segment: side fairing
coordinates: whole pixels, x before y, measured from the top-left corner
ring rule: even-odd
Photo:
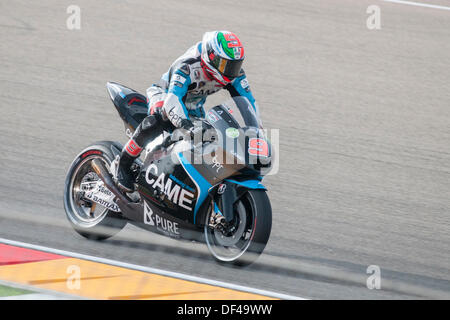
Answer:
[[[163,152],[158,159],[146,161],[138,179],[139,186],[138,191],[143,198],[151,202],[169,214],[185,222],[193,223],[196,201],[198,193],[196,186],[191,179],[176,156],[172,156],[169,152]]]
[[[146,159],[138,179],[139,186],[138,190],[142,197],[160,208],[160,209],[181,220],[196,225],[200,223],[197,218],[202,208],[202,204],[207,200],[209,191],[211,187],[219,183],[224,179],[237,171],[237,168],[206,161],[205,157],[213,158],[217,152],[216,148],[211,154],[208,148],[202,149],[203,153],[200,154],[201,160],[198,162],[194,160],[193,152],[190,148],[182,147],[190,144],[184,142],[179,142],[163,151],[157,157],[150,159]]]

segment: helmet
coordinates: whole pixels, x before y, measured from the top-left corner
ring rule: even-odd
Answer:
[[[213,78],[218,82],[223,85],[230,83],[233,79],[239,75],[244,58],[244,49],[238,37],[234,33],[227,31],[215,31],[211,32],[206,32],[203,37],[202,42],[201,62],[202,67],[206,74]]]

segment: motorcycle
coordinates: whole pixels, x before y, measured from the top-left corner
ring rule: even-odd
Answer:
[[[214,139],[174,139],[175,134],[168,129],[155,139],[147,143],[145,150],[132,166],[136,189],[133,193],[126,193],[117,187],[114,179],[120,153],[123,147],[120,143],[111,141],[96,142],[80,152],[71,164],[65,181],[64,206],[67,217],[75,231],[89,239],[104,240],[114,235],[129,223],[144,229],[174,238],[204,242],[216,261],[242,266],[251,264],[263,251],[269,239],[272,225],[272,210],[266,187],[260,182],[271,165],[272,151],[270,142],[265,138],[259,118],[250,102],[245,97],[234,97],[226,102],[211,108],[202,121],[214,131]],[[130,138],[141,121],[147,116],[148,110],[146,98],[134,90],[113,82],[107,82],[107,88],[111,99],[125,125],[126,133]]]

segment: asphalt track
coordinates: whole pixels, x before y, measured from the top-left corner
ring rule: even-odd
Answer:
[[[331,299],[377,299],[450,298],[450,12],[445,10],[372,0],[262,1],[227,1],[227,5],[208,1],[37,1],[0,1],[0,237],[161,269],[308,298]],[[205,30],[229,29],[239,34],[246,47],[245,67],[253,92],[260,106],[265,127],[280,129],[279,173],[265,178],[274,211],[272,235],[265,252],[256,264],[242,270],[215,264],[204,245],[178,242],[128,226],[115,237],[105,242],[94,242],[83,239],[71,230],[64,214],[62,196],[65,174],[75,155],[84,147],[98,140],[126,141],[122,124],[108,97],[105,87],[106,81],[116,81],[143,92],[165,72],[171,62],[201,37]],[[66,9],[71,3],[81,7],[81,30],[68,30]],[[366,27],[367,7],[374,4],[381,8],[381,30],[370,30]],[[369,290],[366,285],[368,265],[378,265],[381,270],[381,290]],[[217,94],[208,101],[210,107],[227,95]],[[450,1],[434,0],[433,4],[450,7]]]

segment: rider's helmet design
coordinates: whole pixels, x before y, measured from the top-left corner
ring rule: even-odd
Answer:
[[[238,37],[234,33],[227,31],[216,31],[212,32],[206,32],[203,37],[202,42],[201,62],[203,69],[207,75],[223,85],[230,83],[233,79],[239,75],[244,58],[244,49]]]

